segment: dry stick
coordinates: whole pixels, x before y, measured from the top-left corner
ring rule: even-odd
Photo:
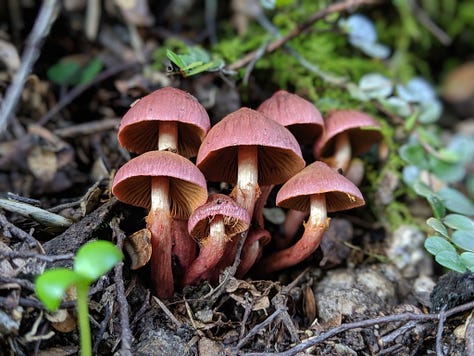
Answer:
[[[380,4],[386,0],[347,0],[340,3],[335,3],[315,13],[304,22],[287,34],[271,42],[266,48],[266,53],[271,53],[282,46],[289,41],[299,35],[313,25],[317,21],[332,13],[346,11],[363,5]],[[236,70],[243,67],[253,60],[258,50],[249,53],[235,62],[229,65],[227,69],[232,70]]]
[[[76,86],[65,95],[53,108],[39,119],[37,124],[41,126],[46,124],[49,120],[61,110],[68,105],[85,91],[91,87],[118,73],[131,68],[139,64],[136,62],[131,62],[129,63],[122,63],[116,66],[108,68],[99,74],[92,80],[88,83]]]
[[[442,338],[444,323],[446,319],[446,306],[445,304],[440,311],[439,316],[439,320],[437,332],[436,337],[436,352],[438,356],[443,356],[445,355],[443,351],[442,344]]]
[[[3,104],[0,113],[0,135],[6,130],[9,120],[13,113],[21,95],[24,85],[33,65],[40,53],[40,48],[45,38],[46,38],[59,10],[60,2],[56,0],[44,0],[38,16],[31,32],[27,40],[25,49],[21,59],[21,65],[12,82],[5,96]]]
[[[130,328],[129,316],[129,306],[126,298],[123,277],[123,268],[124,262],[122,261],[115,266],[114,271],[114,278],[116,285],[116,289],[117,301],[119,305],[120,313],[121,337],[121,345],[120,356],[126,356],[131,355],[131,346],[132,336]],[[123,248],[123,242],[126,237],[124,232],[119,228],[119,219],[115,216],[111,221],[110,225],[112,229],[112,233],[116,240],[116,245],[121,251]]]
[[[247,353],[246,356],[266,356],[270,355],[287,356],[292,356],[308,348],[316,345],[342,332],[358,328],[363,328],[385,323],[398,322],[405,322],[413,320],[420,321],[426,321],[440,319],[442,315],[438,314],[427,314],[405,313],[381,317],[350,323],[344,324],[329,330],[321,335],[311,338],[283,352],[277,353]],[[448,310],[444,313],[444,318],[447,318],[458,313],[466,311],[474,308],[474,300]]]
[[[21,240],[25,241],[27,242],[29,246],[35,246],[39,243],[37,241],[31,234],[27,233],[10,222],[7,219],[3,214],[0,214],[0,227],[4,232],[4,236],[7,237],[12,234]]]
[[[157,303],[162,310],[168,317],[178,328],[182,327],[182,323],[178,320],[168,308],[158,297],[154,296],[153,295],[153,300]]]
[[[121,120],[122,119],[116,118],[106,118],[99,120],[95,121],[91,121],[84,123],[76,125],[54,130],[53,133],[58,136],[62,138],[68,138],[75,137],[83,135],[90,135],[101,132],[106,131],[115,130],[118,126]]]
[[[22,259],[33,258],[50,263],[53,262],[63,260],[71,260],[74,258],[74,254],[70,253],[61,255],[46,255],[38,253],[21,251],[4,251],[0,250],[0,256],[12,259],[17,258],[24,258]]]

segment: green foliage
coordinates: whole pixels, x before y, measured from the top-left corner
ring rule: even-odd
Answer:
[[[211,59],[211,56],[205,50],[197,46],[192,47],[188,47],[188,52],[185,54],[177,54],[168,49],[166,52],[167,57],[172,63],[172,71],[180,73],[183,77],[187,77],[208,71],[217,71],[223,68],[224,64],[223,60],[218,58]]]
[[[96,240],[85,244],[78,250],[74,263],[73,269],[59,268],[48,270],[37,277],[35,283],[35,293],[48,310],[53,311],[57,310],[64,295],[69,288],[75,285],[77,294],[77,303],[80,333],[81,337],[81,355],[91,355],[91,344],[90,327],[88,319],[88,292],[90,284],[105,274],[123,259],[123,254],[115,245],[107,241],[101,240]]]
[[[47,74],[49,80],[58,85],[85,85],[92,81],[100,72],[102,68],[102,62],[97,58],[93,58],[85,64],[73,57],[70,57],[62,59],[48,69]]]

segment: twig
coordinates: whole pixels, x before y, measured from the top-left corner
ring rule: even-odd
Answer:
[[[278,353],[245,353],[246,356],[265,356],[269,355],[288,356],[292,356],[324,341],[342,332],[358,328],[363,328],[381,324],[396,322],[405,322],[415,320],[420,322],[441,319],[441,315],[437,313],[433,314],[401,313],[403,314],[399,314],[369,319],[351,323],[343,324],[315,337],[310,338],[291,348],[286,351]],[[474,301],[472,301],[445,311],[444,318],[447,318],[458,313],[474,308]]]
[[[3,231],[5,237],[9,237],[12,234],[21,240],[26,241],[30,247],[36,246],[38,242],[37,241],[32,235],[15,226],[15,225],[8,221],[6,217],[2,214],[0,212],[0,227]]]
[[[443,351],[442,342],[442,337],[444,325],[444,323],[446,319],[446,306],[447,305],[443,306],[439,313],[439,320],[436,337],[436,352],[438,356],[443,356],[445,355]]]
[[[121,338],[121,345],[120,356],[131,356],[131,346],[132,336],[130,328],[129,313],[129,306],[126,298],[123,277],[123,268],[124,262],[119,262],[114,269],[114,277],[116,288],[117,301],[119,305],[120,312]],[[115,216],[111,221],[110,225],[114,236],[116,240],[116,245],[121,251],[123,248],[123,242],[126,237],[124,232],[119,228],[119,219]]]
[[[50,119],[84,92],[91,87],[120,72],[131,68],[139,64],[136,62],[129,63],[122,63],[116,66],[107,69],[103,71],[99,74],[92,80],[88,83],[76,86],[72,89],[48,112],[39,119],[37,124],[41,126],[46,124]]]
[[[59,11],[60,3],[58,0],[44,0],[41,8],[32,30],[27,40],[25,49],[21,59],[21,65],[6,93],[0,113],[0,135],[7,129],[8,122],[16,107],[27,78],[35,61],[38,58],[43,41],[47,36],[52,25]]]
[[[437,38],[440,43],[446,46],[450,45],[452,42],[452,38],[435,23],[415,0],[410,0],[409,3],[416,17],[421,24],[430,32]]]
[[[309,28],[317,21],[332,13],[346,11],[363,5],[380,4],[386,0],[347,0],[345,1],[332,4],[325,8],[315,13],[305,21],[287,34],[271,42],[266,48],[266,53],[271,53]],[[229,65],[226,69],[232,70],[236,70],[245,66],[255,57],[257,50],[249,53],[235,62]]]
[[[118,127],[121,119],[117,118],[105,118],[105,119],[94,121],[90,121],[85,123],[63,128],[54,130],[54,134],[62,138],[66,138],[75,137],[83,135],[89,135],[105,131],[114,130]]]
[[[46,255],[38,253],[31,252],[17,251],[8,251],[0,250],[0,256],[12,259],[15,258],[24,258],[22,259],[32,258],[51,263],[52,262],[63,260],[71,260],[74,258],[74,254],[70,253],[61,255]]]
[[[160,299],[155,296],[152,296],[153,300],[158,304],[163,311],[174,324],[179,328],[183,325],[182,324],[173,314]]]

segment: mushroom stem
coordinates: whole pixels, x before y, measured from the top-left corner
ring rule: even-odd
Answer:
[[[349,166],[351,158],[352,152],[350,141],[349,139],[349,135],[347,131],[338,134],[334,139],[334,152],[333,156],[327,158],[321,159],[333,168],[338,169],[342,169],[343,172],[346,172]]]
[[[235,200],[239,204],[248,211],[249,215],[252,216],[256,200],[260,194],[260,190],[258,184],[258,147],[253,145],[251,146],[240,146],[238,150],[238,169],[237,184],[231,195]]]
[[[205,240],[201,242],[201,247],[199,255],[186,272],[183,282],[186,285],[191,284],[198,281],[198,279],[203,277],[206,272],[209,273],[219,262],[223,257],[228,239],[226,235],[224,217],[221,215],[215,215],[210,224],[209,229],[209,235]]]
[[[167,177],[153,177],[151,180],[151,208],[146,220],[147,226],[151,233],[152,254],[150,262],[151,264],[151,276],[156,293],[159,297],[164,298],[171,297],[174,291],[174,284],[172,270],[172,263],[171,259],[172,251],[170,206],[168,195],[169,189],[169,181]]]
[[[299,210],[289,209],[286,214],[285,220],[283,226],[284,233],[284,237],[281,242],[282,247],[286,247],[292,243],[300,227],[309,214],[308,212],[304,212]]]
[[[174,218],[172,221],[172,231],[173,241],[172,254],[176,260],[176,264],[177,268],[175,269],[176,273],[181,272],[181,276],[183,275],[185,270],[187,270],[196,258],[197,252],[197,245],[193,238],[189,235],[188,228],[188,223],[187,219],[180,219]]]
[[[178,153],[178,126],[177,122],[171,121],[160,121],[159,126],[158,150],[162,150],[169,151],[176,153]]]
[[[262,276],[297,264],[309,257],[318,247],[329,225],[329,219],[327,218],[326,201],[324,194],[313,194],[310,198],[310,215],[308,221],[304,224],[305,230],[301,238],[292,246],[274,253],[264,258],[259,265],[256,270]]]

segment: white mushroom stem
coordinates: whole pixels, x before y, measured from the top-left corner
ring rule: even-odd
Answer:
[[[186,285],[195,283],[202,277],[212,271],[212,270],[221,260],[224,254],[228,238],[226,235],[224,217],[221,215],[215,215],[210,223],[209,230],[209,235],[205,240],[200,243],[201,247],[200,252],[196,260],[194,261],[186,272],[183,283]]]
[[[178,153],[178,123],[173,121],[163,121],[159,123],[158,150],[164,150],[173,152]]]
[[[352,153],[351,144],[349,138],[348,132],[342,132],[337,134],[334,140],[334,152],[333,156],[329,157],[330,158],[323,159],[327,164],[333,168],[338,169],[342,169],[344,173],[347,170],[351,159]]]
[[[308,221],[304,224],[305,230],[301,238],[291,247],[281,250],[266,257],[260,263],[256,270],[259,274],[263,276],[269,273],[284,269],[297,264],[309,257],[318,247],[329,225],[329,220],[327,217],[326,200],[324,194],[315,194],[310,196],[310,215]]]
[[[252,216],[256,200],[260,194],[260,190],[258,184],[258,150],[257,146],[241,146],[238,150],[238,169],[237,184],[232,193],[232,196],[238,204],[239,204],[248,211],[250,216]]]
[[[168,298],[174,293],[174,283],[172,271],[172,259],[171,221],[169,195],[169,179],[166,177],[151,177],[151,208],[146,220],[147,226],[151,233],[152,255],[150,259],[152,279],[156,293],[159,297]]]

